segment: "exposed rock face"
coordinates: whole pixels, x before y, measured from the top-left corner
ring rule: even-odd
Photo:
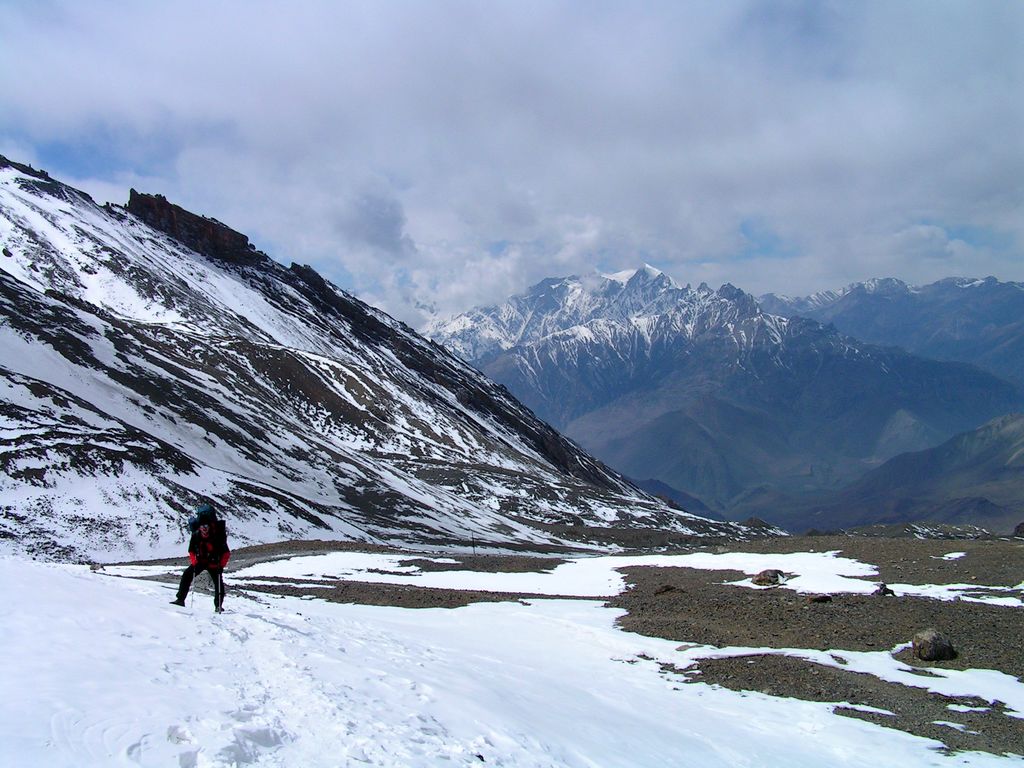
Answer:
[[[1024,522],[1020,522],[1016,527],[1013,534],[1015,537],[1024,538]]]
[[[938,661],[956,659],[957,653],[951,641],[935,629],[930,628],[917,633],[912,640],[913,653],[915,657],[925,661]]]

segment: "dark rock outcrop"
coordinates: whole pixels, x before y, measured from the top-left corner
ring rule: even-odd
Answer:
[[[142,194],[131,188],[127,210],[142,221],[198,252],[230,263],[239,264],[257,263],[267,257],[256,251],[249,241],[248,237],[213,219],[196,215],[168,201],[163,195]]]

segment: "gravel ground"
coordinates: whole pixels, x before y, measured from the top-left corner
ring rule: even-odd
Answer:
[[[1024,610],[962,601],[943,601],[901,596],[832,595],[829,602],[817,602],[783,588],[752,590],[723,584],[745,577],[740,572],[641,567],[623,570],[630,588],[608,603],[625,611],[618,623],[627,631],[688,643],[728,646],[864,651],[887,651],[910,641],[917,631],[933,627],[951,639],[959,654],[955,660],[931,663],[914,659],[907,650],[896,657],[927,675],[930,666],[952,669],[985,668],[1024,678]],[[1024,755],[1024,720],[1007,716],[999,703],[945,697],[860,674],[784,656],[763,653],[738,658],[706,660],[684,670],[665,669],[675,679],[771,695],[878,708],[894,714],[869,713],[842,705],[835,711],[940,741],[950,751],[973,750]],[[1024,542],[1020,540],[930,540],[836,536],[773,538],[712,548],[716,551],[743,551],[769,553],[832,551],[879,567],[878,581],[893,584],[971,584],[1012,587],[1024,583]],[[352,582],[318,582],[321,587],[298,589],[283,580],[281,586],[246,586],[245,590],[309,596],[339,602],[410,607],[456,607],[480,601],[529,599],[533,595],[478,592]],[[560,559],[522,555],[455,555],[458,565],[437,564],[411,553],[408,562],[430,570],[537,571],[552,569]],[[334,551],[372,551],[402,554],[396,549],[338,542],[290,542],[242,549],[233,553],[232,568],[277,558]],[[960,712],[947,708],[951,705],[971,707],[978,711]],[[940,559],[951,552],[967,553],[956,560]],[[935,722],[958,723],[962,730]]]
[[[867,651],[887,650],[910,641],[917,631],[933,627],[950,638],[960,655],[952,661],[924,662],[913,658],[909,649],[896,657],[927,675],[929,666],[949,669],[990,668],[1021,678],[1024,674],[1024,610],[962,601],[946,601],[897,596],[832,595],[830,602],[816,602],[783,588],[753,590],[722,584],[745,577],[736,571],[704,571],[682,568],[632,568],[625,571],[630,588],[609,603],[628,612],[618,622],[627,631],[690,643],[730,646]],[[1024,754],[1024,720],[1005,716],[1001,704],[951,698],[790,657],[757,653],[747,657],[707,660],[680,672],[690,681],[807,700],[866,705],[895,713],[891,716],[840,708],[838,712],[941,741],[948,749]],[[1024,583],[1024,541],[946,541],[836,537],[795,537],[735,546],[729,549],[756,552],[842,551],[842,555],[879,566],[879,580],[894,584],[981,584],[991,586],[1013,586]],[[964,713],[948,709],[949,704],[985,708],[981,711]],[[955,561],[935,559],[952,552],[968,553]],[[934,721],[959,723],[963,731]]]

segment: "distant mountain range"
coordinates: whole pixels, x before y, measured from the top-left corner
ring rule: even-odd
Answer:
[[[759,302],[765,311],[788,317],[799,316],[834,324],[839,331],[870,343],[897,346],[919,355],[936,359],[971,363],[1024,387],[1024,283],[999,281],[992,276],[983,279],[951,278],[922,286],[912,286],[892,278],[856,283],[841,290],[825,292],[802,298],[792,298],[770,294],[760,297]]]
[[[158,196],[133,193],[127,206],[97,206],[87,195],[24,165],[0,157],[0,507],[0,549],[40,556],[97,560],[181,554],[184,521],[198,500],[210,498],[225,510],[235,544],[302,538],[350,539],[429,546],[482,544],[531,548],[588,540],[587,531],[635,527],[698,535],[745,536],[749,529],[688,516],[649,496],[537,419],[507,392],[445,350],[328,283],[308,266],[285,267],[252,247],[245,236],[214,220],[194,215]]]
[[[730,516],[742,517],[752,510],[769,520],[782,519],[797,529],[806,521],[761,501],[806,498],[840,490],[901,453],[926,450],[1022,407],[1022,394],[1014,383],[968,363],[933,360],[895,347],[889,338],[879,347],[789,310],[787,316],[771,313],[755,298],[734,287],[680,286],[660,271],[647,267],[632,272],[545,280],[499,306],[478,308],[425,331],[505,386],[535,412],[615,468],[655,489],[658,482]],[[807,312],[841,305],[844,297],[889,290],[881,283],[788,303]],[[974,282],[984,287],[988,280],[955,283],[966,297]]]

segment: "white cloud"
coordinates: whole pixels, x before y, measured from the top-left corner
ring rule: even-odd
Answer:
[[[693,3],[446,3],[440,4],[201,2],[167,4],[50,2],[0,5],[0,137],[10,154],[123,201],[130,183],[231,224],[281,261],[303,261],[404,319],[418,323],[421,303],[447,313],[504,297],[545,276],[654,263],[683,282],[732,282],[750,291],[803,292],[886,274],[922,282],[982,264],[1001,279],[1024,279],[1022,200],[1024,171],[1024,56],[1020,52],[1024,7],[1016,4],[755,2]],[[991,234],[984,247],[950,236],[929,245],[919,228],[949,232],[971,227]],[[778,253],[753,253],[743,228],[753,220],[777,239]]]

